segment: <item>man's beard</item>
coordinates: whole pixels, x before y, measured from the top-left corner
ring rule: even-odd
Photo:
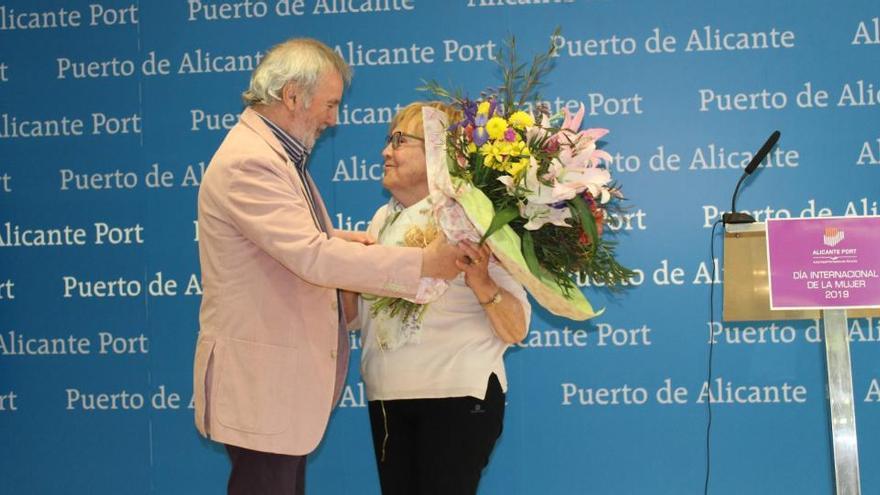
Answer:
[[[307,149],[311,150],[314,146],[318,136],[319,136],[319,131],[314,130],[303,134],[301,139],[302,143]]]
[[[313,148],[318,138],[325,128],[324,126],[318,126],[316,122],[310,119],[304,122],[296,122],[293,127],[293,136],[301,141],[301,142],[309,151]]]

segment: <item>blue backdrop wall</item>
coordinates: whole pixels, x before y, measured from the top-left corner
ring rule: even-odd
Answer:
[[[0,437],[5,450],[0,467],[0,493],[187,494],[223,492],[228,466],[223,450],[199,437],[192,424],[191,367],[200,298],[195,199],[204,167],[242,108],[239,95],[265,49],[291,36],[315,36],[338,50],[356,71],[334,129],[319,142],[310,164],[338,227],[361,229],[387,197],[380,186],[380,150],[394,108],[425,96],[414,89],[428,78],[474,94],[499,81],[492,57],[506,36],[513,33],[527,56],[544,50],[556,25],[563,27],[555,69],[542,92],[554,110],[586,104],[586,126],[611,128],[604,148],[616,157],[611,170],[629,198],[629,212],[608,224],[620,242],[620,258],[638,271],[625,295],[612,296],[582,279],[584,291],[606,314],[588,323],[570,322],[537,310],[527,340],[506,354],[511,386],[505,427],[480,493],[551,494],[701,493],[706,465],[706,371],[710,330],[715,338],[711,494],[832,494],[833,484],[822,337],[817,322],[709,323],[710,227],[726,208],[733,185],[753,152],[774,128],[784,137],[740,197],[740,205],[763,218],[879,213],[880,183],[880,7],[876,0],[823,1],[443,0],[88,1],[0,0]],[[344,397],[321,446],[309,459],[310,493],[378,494],[356,349]],[[850,321],[863,493],[880,493],[880,444],[880,321],[854,318]]]

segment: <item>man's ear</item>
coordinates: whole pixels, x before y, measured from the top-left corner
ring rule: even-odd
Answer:
[[[283,86],[282,92],[282,102],[288,109],[292,111],[295,107],[298,94],[298,89],[294,83],[288,83]]]

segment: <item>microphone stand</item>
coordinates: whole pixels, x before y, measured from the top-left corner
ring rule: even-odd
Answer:
[[[777,129],[771,135],[746,167],[743,174],[737,184],[733,194],[731,211],[722,215],[722,222],[725,224],[743,224],[754,223],[757,221],[750,214],[736,211],[736,200],[739,189],[744,180],[756,170],[760,163],[769,153],[780,137],[780,133]]]
[[[754,223],[756,222],[755,218],[748,213],[744,212],[736,212],[736,200],[740,186],[750,174],[746,172],[742,175],[737,184],[732,199],[731,211],[723,214],[722,217],[722,222],[725,224],[741,224]]]

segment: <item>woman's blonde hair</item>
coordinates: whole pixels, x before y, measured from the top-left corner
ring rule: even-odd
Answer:
[[[458,109],[447,103],[436,101],[417,101],[409,104],[398,112],[391,121],[390,126],[391,130],[397,128],[404,132],[420,137],[424,137],[424,130],[422,118],[422,110],[425,106],[437,109],[445,113],[447,117],[447,126],[462,120],[462,114]]]

